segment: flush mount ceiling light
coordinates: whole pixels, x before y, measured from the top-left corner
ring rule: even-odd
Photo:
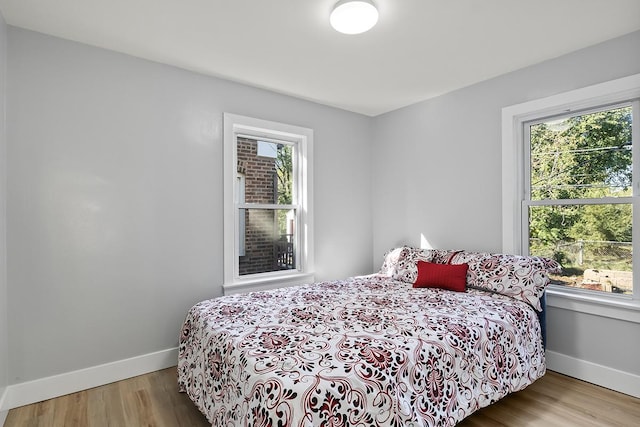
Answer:
[[[365,32],[372,28],[377,23],[378,17],[378,11],[372,2],[368,0],[341,0],[335,5],[330,17],[330,22],[333,28],[337,31],[346,34],[357,34]]]

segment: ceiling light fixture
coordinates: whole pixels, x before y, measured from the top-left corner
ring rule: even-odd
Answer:
[[[378,21],[378,12],[373,3],[369,0],[341,0],[335,5],[330,17],[330,22],[333,28],[337,31],[346,34],[359,34],[367,31],[373,27]]]

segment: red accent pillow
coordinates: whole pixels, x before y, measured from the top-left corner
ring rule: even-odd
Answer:
[[[466,287],[466,277],[468,268],[468,264],[438,264],[422,261],[418,261],[417,266],[418,274],[415,282],[413,285],[414,288],[421,288],[425,287],[434,288],[439,288],[461,292],[465,291]]]

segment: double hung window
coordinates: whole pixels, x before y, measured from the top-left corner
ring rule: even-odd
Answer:
[[[633,118],[638,102],[632,101],[543,118],[524,123],[525,165],[522,232],[523,252],[553,258],[563,265],[563,273],[552,277],[553,284],[589,291],[633,295],[633,227],[634,203],[638,190],[633,185],[636,160],[634,155]]]
[[[245,285],[257,286],[275,282],[280,285],[308,278],[312,270],[312,221],[310,185],[311,176],[312,130],[304,128],[230,114],[224,114],[225,144],[224,148],[225,198],[225,291]]]
[[[508,252],[544,256],[558,260],[563,266],[563,273],[551,276],[551,305],[637,321],[640,307],[640,281],[633,274],[640,261],[638,246],[640,226],[640,74],[504,108],[502,112],[503,226],[503,251]]]

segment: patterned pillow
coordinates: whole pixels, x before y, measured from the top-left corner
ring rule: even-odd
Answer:
[[[395,280],[406,281],[413,276],[415,280],[415,275],[417,275],[417,269],[414,276],[413,271],[415,268],[415,261],[413,259],[413,248],[405,246],[393,249],[386,254],[380,273]]]
[[[503,294],[528,303],[541,312],[540,299],[549,281],[548,272],[559,272],[562,268],[557,262],[542,257],[469,252],[460,252],[452,256],[451,264],[461,264],[465,263],[469,265],[467,276],[467,286],[475,288]]]
[[[416,280],[418,273],[417,265],[418,261],[446,264],[457,251],[430,249],[423,249],[404,246],[391,250],[386,254],[380,273],[393,279],[413,284]]]
[[[379,273],[388,277],[393,277],[398,267],[398,264],[404,262],[408,255],[410,248],[404,246],[402,247],[395,248],[387,252],[384,256],[384,260]]]

